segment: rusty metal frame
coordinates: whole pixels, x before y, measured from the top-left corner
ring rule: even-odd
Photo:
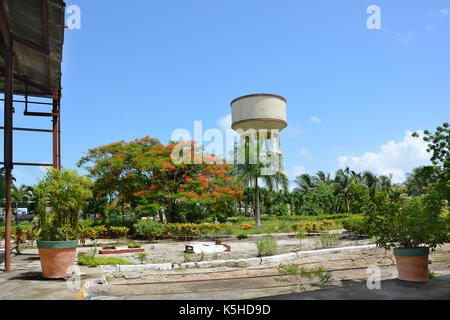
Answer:
[[[44,48],[26,39],[23,39],[11,33],[8,27],[8,22],[4,8],[4,0],[0,0],[0,56],[5,62],[5,68],[0,68],[0,76],[5,77],[4,94],[4,99],[0,99],[4,104],[4,126],[0,127],[4,132],[4,161],[0,163],[4,166],[5,170],[6,189],[5,194],[5,210],[6,214],[5,225],[5,272],[10,272],[11,253],[11,200],[12,172],[14,165],[23,166],[52,166],[56,169],[61,169],[61,144],[60,137],[61,129],[60,118],[61,84],[59,80],[59,88],[50,88],[50,61],[49,59],[50,51],[49,47],[48,4],[47,0],[43,0],[43,11],[45,43]],[[45,163],[13,163],[13,130],[37,132],[52,132],[53,155],[51,164]],[[23,45],[33,50],[46,57],[47,86],[42,85],[35,82],[27,76],[14,72],[19,70],[17,63],[17,57],[14,49],[15,45]],[[52,118],[52,129],[18,128],[13,128],[13,117],[14,109],[13,104],[16,102],[21,103],[25,103],[25,116],[46,116]],[[31,86],[40,90],[46,95],[52,97],[52,103],[38,102],[28,101],[28,95],[25,91],[25,100],[14,100],[14,81],[20,82],[24,83],[26,87]],[[33,104],[38,104],[51,105],[52,109],[51,113],[41,112],[28,112],[28,103]]]

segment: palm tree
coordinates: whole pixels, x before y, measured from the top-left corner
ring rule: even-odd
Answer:
[[[17,222],[17,214],[18,214],[17,210],[19,206],[24,204],[26,203],[28,209],[28,207],[33,195],[32,196],[32,192],[33,188],[29,186],[23,185],[22,184],[19,188],[14,185],[12,186],[11,199],[11,206],[13,210],[13,214],[15,215],[16,219],[16,224]]]
[[[304,193],[306,193],[308,190],[316,187],[316,183],[315,179],[308,174],[303,174],[301,175],[296,177],[295,181],[294,181],[297,185],[300,191]]]
[[[316,176],[314,177],[317,182],[323,182],[327,184],[333,183],[332,182],[332,180],[330,176],[330,173],[327,173],[327,174],[322,171],[318,171],[316,174]]]
[[[378,179],[378,177],[373,173],[369,171],[364,171],[362,174],[363,180],[365,184],[369,189],[369,193],[371,198],[374,199],[376,191],[377,191]]]
[[[260,178],[267,179],[268,176],[261,175],[261,170],[263,169],[263,165],[260,163],[255,164],[249,164],[237,165],[238,167],[237,172],[239,173],[239,177],[242,182],[247,185],[251,185],[254,189],[254,210],[256,222],[256,226],[259,227],[261,226],[260,217],[260,203],[259,194],[258,179]]]
[[[260,215],[259,179],[261,178],[269,189],[273,189],[274,182],[276,184],[280,183],[287,188],[288,183],[287,178],[276,170],[274,174],[268,176],[262,173],[268,169],[267,164],[264,164],[259,161],[260,149],[259,151],[260,144],[256,141],[251,141],[246,139],[244,151],[245,158],[245,163],[235,165],[236,169],[236,173],[238,177],[244,184],[249,185],[254,188],[254,211],[257,228],[261,226]],[[257,159],[256,164],[250,163],[250,143],[255,147]],[[242,152],[241,150],[236,148],[236,152]]]

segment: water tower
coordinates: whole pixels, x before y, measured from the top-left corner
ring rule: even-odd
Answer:
[[[286,99],[281,96],[273,94],[264,94],[261,93],[242,96],[235,99],[231,102],[232,116],[232,129],[236,131],[240,134],[240,146],[244,145],[248,141],[257,141],[258,136],[264,140],[259,143],[263,146],[262,151],[269,156],[272,168],[272,174],[278,171],[285,173],[281,149],[280,138],[279,134],[281,130],[287,127],[286,114]]]

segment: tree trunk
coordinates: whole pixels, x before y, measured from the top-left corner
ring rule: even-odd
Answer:
[[[260,216],[259,197],[258,182],[258,178],[255,178],[255,209],[256,225],[257,227],[261,227]]]
[[[173,222],[171,221],[172,219],[172,201],[169,201],[166,212],[166,219],[167,223]]]

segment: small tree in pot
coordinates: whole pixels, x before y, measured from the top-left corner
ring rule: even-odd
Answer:
[[[49,169],[45,177],[41,180],[36,188],[36,192],[38,199],[37,209],[39,234],[37,244],[39,251],[43,276],[45,278],[62,278],[68,276],[72,273],[72,267],[75,257],[79,231],[79,213],[83,207],[92,196],[90,188],[91,182],[88,178],[78,175],[75,170],[63,170]],[[51,208],[50,212],[46,208]]]
[[[428,259],[429,249],[433,250],[439,245],[447,241],[449,229],[448,224],[448,219],[444,218],[439,210],[430,206],[432,200],[428,197],[423,198],[417,197],[397,203],[392,202],[385,194],[380,192],[376,194],[374,201],[369,204],[364,211],[370,234],[375,237],[377,246],[387,249],[393,248],[399,274],[399,279],[411,281],[428,281]]]

